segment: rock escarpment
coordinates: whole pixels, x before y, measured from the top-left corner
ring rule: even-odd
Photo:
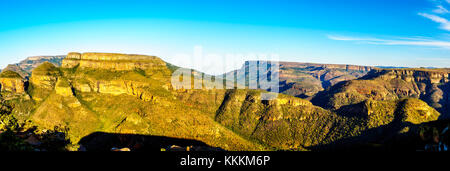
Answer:
[[[323,109],[304,99],[282,94],[273,100],[262,100],[261,95],[265,90],[232,89],[228,90],[213,89],[173,90],[170,85],[173,67],[156,57],[137,55],[94,53],[71,53],[62,62],[62,68],[49,63],[44,63],[33,70],[27,91],[32,98],[27,100],[16,100],[11,102],[17,107],[31,112],[24,112],[24,118],[30,118],[38,127],[52,130],[55,126],[68,129],[68,137],[75,143],[85,136],[97,131],[125,134],[135,134],[165,136],[186,139],[193,139],[204,142],[208,145],[229,150],[309,150],[339,141],[349,144],[356,142],[351,138],[361,136],[365,138],[356,141],[363,143],[374,142],[381,143],[393,140],[395,136],[415,130],[414,125],[435,120],[439,117],[439,113],[422,100],[415,98],[407,98],[412,94],[421,94],[417,97],[428,97],[419,93],[423,89],[428,95],[428,82],[441,90],[444,95],[447,91],[441,87],[447,85],[448,77],[434,74],[390,72],[373,70],[369,75],[360,79],[337,83],[329,92],[332,103],[340,105],[334,110]],[[319,80],[335,80],[350,75],[360,77],[371,68],[335,65],[326,66],[305,64],[305,66],[284,64],[290,66],[281,71],[285,76],[299,81],[298,77],[315,78],[322,87],[325,83]],[[342,141],[350,137],[351,141]],[[196,76],[203,75],[198,71]],[[303,86],[308,85],[302,81]],[[207,81],[203,84],[211,84]]]
[[[154,56],[136,55],[105,53],[82,53],[84,54],[76,53],[69,53],[66,58],[62,62],[62,68],[73,68],[77,66],[81,68],[102,69],[106,69],[118,71],[126,71],[138,69],[145,70],[155,70],[162,69],[166,67],[166,63],[159,58]]]
[[[41,128],[48,129],[55,127],[66,127],[70,130],[67,135],[75,143],[83,137],[93,132],[98,131],[131,134],[159,135],[187,139],[194,139],[202,141],[210,145],[229,150],[259,150],[264,149],[261,145],[249,141],[237,135],[216,122],[207,111],[215,110],[215,106],[192,105],[195,101],[182,100],[183,97],[189,96],[204,99],[205,103],[210,103],[209,95],[202,93],[187,95],[181,92],[173,91],[170,87],[171,70],[167,68],[166,63],[157,57],[138,55],[92,53],[79,54],[71,53],[62,63],[62,68],[47,64],[43,64],[34,70],[31,79],[31,86],[30,93],[36,105],[30,118]]]
[[[125,94],[133,96],[145,101],[154,101],[158,100],[152,95],[144,90],[146,87],[150,86],[148,83],[135,81],[125,80],[94,80],[90,82],[84,82],[78,83],[80,82],[73,83],[75,84],[74,89],[81,92],[86,93],[92,92],[99,93],[117,95]]]
[[[23,78],[17,73],[12,71],[7,70],[0,73],[0,81],[1,91],[8,91],[14,93],[24,93],[25,91],[25,82]]]
[[[381,143],[384,141],[393,142],[398,133],[398,129],[412,130],[411,134],[414,132],[412,124],[419,124],[437,120],[440,115],[437,111],[419,99],[409,99],[389,101],[367,101],[351,106],[344,116],[341,112],[335,112],[312,105],[309,101],[284,95],[280,95],[276,100],[265,101],[261,101],[260,93],[256,91],[236,90],[228,90],[221,105],[216,114],[216,121],[226,126],[236,132],[250,139],[253,139],[272,148],[280,150],[307,150],[326,145],[349,138],[364,135],[365,138],[352,143],[363,143],[374,142]]]
[[[5,69],[4,67],[3,71],[10,70],[8,71],[13,71],[19,74],[24,78],[27,78],[31,76],[31,74],[32,70],[40,65],[45,62],[51,63],[52,64],[58,67],[60,66],[62,61],[66,56],[64,55],[60,55],[58,56],[35,56],[29,57],[24,60],[23,60],[18,63],[14,64],[9,64]]]
[[[279,69],[280,93],[286,94],[298,97],[309,99],[319,92],[324,90],[340,82],[360,78],[373,69],[374,67],[351,65],[325,64],[306,63],[290,62],[279,62]],[[248,80],[248,70],[251,65],[260,65],[268,61],[247,61],[241,69],[231,72],[225,74],[227,78],[232,78],[232,74],[236,73],[238,78],[237,78],[239,82],[250,82],[255,80]]]
[[[347,105],[356,104],[368,99],[381,101],[384,100],[395,100],[403,98],[417,98],[423,100],[443,114],[443,117],[448,117],[445,115],[450,115],[449,109],[450,105],[449,95],[450,91],[449,86],[449,80],[450,70],[446,69],[374,69],[368,74],[360,79],[343,82],[332,87],[328,90],[322,93],[312,100],[314,104],[322,106],[326,108],[337,109]]]
[[[153,82],[160,81],[167,81],[170,76],[170,72],[166,65],[166,63],[159,58],[154,56],[136,55],[105,53],[69,53],[66,58],[62,61],[62,70],[71,70],[75,69],[79,76],[72,79],[74,89],[81,92],[92,92],[116,95],[126,94],[134,96],[145,101],[157,101],[156,97],[150,93],[146,89],[151,86],[152,81],[146,81],[145,75],[152,78]],[[167,90],[171,85],[167,83],[162,84],[159,82],[156,84]]]

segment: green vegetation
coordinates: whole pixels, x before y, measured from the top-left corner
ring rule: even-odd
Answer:
[[[32,74],[35,75],[49,75],[56,76],[60,74],[60,70],[51,63],[49,62],[45,62],[43,63],[34,69],[33,68]]]
[[[160,136],[201,141],[210,146],[217,147],[227,150],[318,150],[351,142],[355,142],[379,144],[389,140],[379,138],[385,135],[392,137],[411,135],[417,132],[422,124],[437,120],[440,113],[423,101],[413,96],[420,97],[421,88],[418,82],[404,77],[391,78],[383,74],[350,81],[341,81],[362,76],[366,71],[354,70],[326,68],[309,64],[315,67],[284,67],[287,88],[285,92],[305,95],[311,97],[325,87],[332,86],[328,90],[317,94],[311,102],[307,100],[279,93],[277,100],[261,100],[262,90],[235,89],[231,90],[216,89],[173,90],[170,83],[171,73],[179,68],[170,64],[159,65],[162,60],[153,57],[155,64],[153,68],[138,68],[113,70],[101,68],[102,61],[97,59],[80,60],[80,62],[96,62],[82,67],[81,63],[70,68],[59,68],[50,63],[45,63],[34,69],[25,94],[12,96],[4,101],[0,130],[5,130],[0,135],[0,147],[6,150],[25,150],[36,149],[57,150],[76,150],[78,142],[83,138],[95,132]],[[34,137],[26,141],[18,136],[25,132],[32,132]],[[112,55],[121,60],[105,59],[111,62],[119,62],[134,56]],[[106,58],[108,54],[91,54],[91,58]],[[197,79],[205,74],[192,70],[196,74],[193,78]],[[213,84],[204,80],[203,85]],[[52,149],[49,144],[58,144]],[[12,92],[2,92],[3,96]]]
[[[0,112],[0,151],[65,151],[72,146],[70,146],[70,140],[65,138],[65,133],[67,133],[67,129],[65,128],[54,127],[53,129],[49,130],[40,130],[33,126],[34,124],[29,120],[18,120],[12,112],[13,108],[6,101],[2,101]]]
[[[0,74],[0,78],[17,78],[22,79],[22,77],[17,73],[13,71],[6,70],[6,71],[1,72]]]

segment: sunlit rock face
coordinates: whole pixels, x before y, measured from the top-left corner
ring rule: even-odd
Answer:
[[[36,86],[48,89],[53,89],[57,81],[57,79],[60,74],[59,70],[53,64],[46,62],[45,62],[33,70],[32,73],[30,80],[30,83]]]
[[[365,76],[357,80],[353,80],[341,83],[330,88],[330,90],[323,92],[312,100],[314,104],[322,106],[326,108],[338,109],[347,105],[356,104],[368,99],[375,100],[396,100],[404,98],[417,98],[426,102],[441,113],[443,117],[449,117],[450,113],[450,104],[449,94],[450,86],[449,80],[450,70],[448,69],[374,69]]]
[[[121,54],[109,53],[82,53],[84,54],[76,53],[69,53],[66,58],[62,62],[62,68],[73,68],[77,66],[81,68],[102,69],[112,70],[119,71],[123,71],[139,69],[144,70],[155,70],[163,68],[166,66],[166,63],[159,58],[154,56],[136,55]]]
[[[1,90],[2,92],[6,91],[14,93],[24,93],[25,91],[25,82],[23,78],[17,73],[16,72],[7,70],[0,73],[0,82]]]
[[[279,68],[280,93],[286,94],[306,99],[310,99],[319,92],[324,90],[340,82],[356,79],[362,77],[375,67],[351,65],[329,64],[303,63],[297,62],[278,62]],[[244,82],[248,79],[245,75],[249,73],[248,69],[259,63],[260,66],[268,61],[247,61],[244,66],[237,70],[225,74],[227,78],[233,78],[233,75],[236,71],[238,82]],[[255,80],[247,80],[251,82]]]

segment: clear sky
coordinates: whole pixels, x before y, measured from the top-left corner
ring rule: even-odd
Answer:
[[[202,46],[203,53],[228,54],[275,53],[284,61],[353,64],[374,66],[379,65],[417,67],[450,67],[450,0],[295,0],[192,0],[188,1],[170,0],[158,1],[113,0],[0,0],[0,68],[10,63],[16,63],[28,56],[49,55],[62,55],[72,51],[81,52],[114,52],[138,54],[157,55],[169,62],[182,66],[195,68],[195,64],[190,64],[175,54],[194,54],[194,47]],[[196,68],[206,72],[220,72],[212,68]],[[224,60],[211,58],[212,63]],[[236,61],[250,60],[251,56]]]

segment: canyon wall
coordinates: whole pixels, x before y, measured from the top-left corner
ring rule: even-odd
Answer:
[[[62,68],[73,68],[77,66],[81,68],[102,69],[112,70],[119,71],[123,71],[139,69],[144,70],[157,70],[166,67],[166,63],[159,58],[154,56],[136,55],[119,54],[109,53],[82,53],[84,54],[76,53],[69,53],[66,58],[62,62]]]

